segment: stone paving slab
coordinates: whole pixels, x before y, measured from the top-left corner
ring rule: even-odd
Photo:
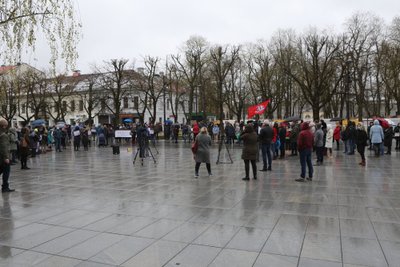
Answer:
[[[0,200],[0,266],[242,266],[395,266],[399,265],[400,222],[400,152],[378,158],[367,152],[367,167],[360,167],[358,155],[349,156],[335,150],[333,158],[325,159],[323,166],[316,166],[313,182],[297,183],[293,180],[299,176],[300,165],[297,157],[288,156],[283,160],[273,160],[273,172],[258,172],[258,180],[242,181],[244,165],[241,159],[241,146],[231,148],[233,164],[215,164],[217,157],[217,145],[212,146],[212,177],[208,176],[205,166],[200,166],[200,178],[194,179],[194,164],[189,144],[161,142],[157,146],[159,154],[151,147],[157,162],[147,158],[132,165],[135,148],[130,153],[125,145],[121,147],[121,154],[113,156],[111,148],[91,147],[89,151],[73,151],[69,148],[61,153],[49,152],[30,159],[28,163],[31,170],[20,170],[19,165],[12,166],[11,183],[16,192],[3,194]],[[222,162],[227,161],[227,152],[222,150]]]

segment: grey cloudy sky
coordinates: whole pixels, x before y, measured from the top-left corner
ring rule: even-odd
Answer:
[[[100,64],[104,60],[115,58],[125,58],[136,61],[135,66],[140,66],[142,57],[146,55],[158,56],[162,58],[169,54],[177,53],[179,46],[192,35],[201,35],[212,43],[225,44],[236,44],[256,41],[260,39],[268,39],[279,29],[294,28],[298,33],[311,26],[316,26],[320,28],[328,28],[338,31],[342,31],[344,21],[357,11],[370,11],[384,19],[386,23],[390,23],[394,16],[400,16],[400,1],[396,0],[251,0],[117,0],[110,1],[102,0],[75,0],[77,13],[83,23],[82,34],[82,39],[78,45],[79,58],[76,67],[86,73],[90,72],[92,63]],[[48,60],[45,49],[39,46],[35,55],[28,56],[26,61],[40,68],[46,68]]]

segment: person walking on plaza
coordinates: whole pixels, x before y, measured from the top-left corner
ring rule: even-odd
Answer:
[[[56,152],[61,152],[61,146],[62,140],[61,142],[62,136],[62,129],[61,131],[60,127],[56,127],[56,128],[53,133],[55,144],[55,145]]]
[[[337,121],[336,126],[333,132],[333,138],[336,143],[336,149],[338,152],[340,148],[340,144],[341,132],[341,127],[339,121],[338,123]]]
[[[348,124],[348,133],[349,147],[349,151],[348,155],[354,155],[355,145],[356,132],[355,123],[351,121],[349,121]]]
[[[199,168],[201,164],[201,163],[205,163],[208,173],[209,176],[212,176],[210,160],[210,154],[211,138],[208,134],[207,128],[203,126],[200,130],[200,134],[196,135],[195,141],[198,145],[198,148],[195,154],[194,153],[194,158],[196,163],[195,168],[195,173],[194,177],[197,178],[199,177]]]
[[[304,122],[301,126],[301,131],[298,138],[298,150],[300,154],[301,173],[300,178],[295,179],[295,181],[299,182],[303,182],[305,181],[306,171],[306,166],[308,166],[309,175],[307,179],[307,180],[312,181],[313,175],[312,155],[313,147],[314,137],[310,129],[309,123],[308,122]]]
[[[355,138],[357,148],[357,152],[359,153],[361,157],[361,161],[359,164],[359,165],[364,166],[366,165],[365,154],[365,148],[368,144],[368,136],[362,123],[359,123],[357,127],[356,136],[356,140]]]
[[[324,133],[323,131],[320,123],[319,123],[317,124],[316,125],[316,129],[317,129],[314,135],[314,143],[316,151],[317,159],[316,165],[321,165],[323,164],[324,148]]]
[[[259,135],[259,139],[261,146],[262,155],[263,161],[263,167],[261,171],[271,171],[272,169],[271,145],[273,136],[273,130],[270,126],[268,121],[264,121]]]
[[[0,119],[0,174],[2,174],[2,193],[11,192],[15,191],[14,189],[10,189],[9,184],[10,168],[10,164],[11,162],[9,156],[9,137],[6,132],[7,132],[8,122],[4,119]]]
[[[382,127],[380,125],[378,120],[374,120],[374,124],[370,129],[370,139],[372,144],[375,152],[375,156],[379,157],[380,155],[380,151],[381,143],[382,143],[384,139],[384,135]]]
[[[250,163],[251,161],[253,173],[253,179],[257,179],[257,168],[256,163],[258,152],[258,138],[257,134],[254,130],[254,127],[250,124],[249,124],[245,126],[245,129],[241,136],[242,141],[243,139],[242,159],[244,160],[245,168],[245,177],[241,179],[246,181],[250,180],[249,175]]]
[[[327,125],[326,139],[325,146],[326,150],[327,148],[327,156],[328,158],[332,157],[333,139],[334,132],[331,125]]]

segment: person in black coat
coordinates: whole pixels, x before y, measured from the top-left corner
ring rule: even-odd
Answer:
[[[356,136],[355,140],[357,148],[357,150],[360,155],[362,160],[359,164],[363,166],[365,166],[366,162],[365,161],[365,148],[368,144],[368,136],[366,131],[364,127],[360,122],[357,127],[356,133],[355,136]]]
[[[280,144],[280,159],[284,159],[285,155],[285,151],[286,135],[286,127],[285,125],[281,123],[279,130],[279,134]]]
[[[386,154],[390,155],[391,154],[391,150],[393,137],[394,134],[392,125],[391,125],[386,129],[384,131],[384,145],[388,148]]]

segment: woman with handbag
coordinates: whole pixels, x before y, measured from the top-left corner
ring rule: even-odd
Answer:
[[[199,168],[201,164],[202,163],[206,163],[206,165],[209,176],[212,176],[211,170],[210,159],[210,155],[211,137],[207,134],[208,132],[206,127],[202,127],[200,130],[200,134],[196,136],[194,144],[192,146],[192,151],[194,155],[194,159],[196,163],[195,168],[195,173],[194,177],[197,178],[199,177]]]

